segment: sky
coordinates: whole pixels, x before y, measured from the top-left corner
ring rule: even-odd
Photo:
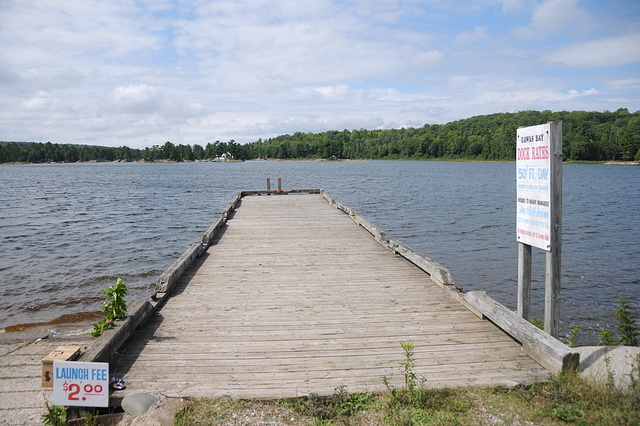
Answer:
[[[0,0],[0,140],[64,143],[142,148],[166,143],[204,145],[218,140],[244,143],[295,132],[413,127],[449,122],[478,115],[529,110],[637,111],[640,107],[640,2],[636,0],[583,1],[577,0],[157,0]]]

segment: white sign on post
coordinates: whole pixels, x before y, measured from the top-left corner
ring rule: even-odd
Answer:
[[[53,361],[53,380],[54,404],[64,406],[108,407],[109,403],[109,363],[103,363],[81,362],[65,361]]]
[[[546,250],[544,331],[558,339],[560,310],[561,269],[562,199],[562,121],[554,121],[547,124],[518,129],[516,145],[517,189],[517,239],[519,243],[518,250],[518,298],[517,305],[518,313],[527,320],[530,313],[531,271],[531,246]]]
[[[551,168],[550,123],[541,125],[517,129],[516,159],[517,173],[517,238],[518,242],[550,251],[553,243],[552,238],[551,194],[552,190],[551,181]]]

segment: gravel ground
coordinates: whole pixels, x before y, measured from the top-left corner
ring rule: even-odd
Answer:
[[[230,426],[243,425],[287,425],[304,424],[296,422],[296,416],[287,409],[283,407],[247,407],[247,408],[233,412],[228,413],[228,417],[213,424]],[[142,426],[169,425],[173,424],[175,413],[179,411],[185,404],[183,400],[175,398],[162,399],[144,415],[135,418],[125,414],[118,424],[118,426]]]
[[[76,325],[52,330],[46,330],[35,328],[16,333],[0,333],[0,425],[42,425],[42,415],[46,410],[46,403],[53,404],[53,392],[51,388],[43,388],[41,379],[42,371],[42,359],[52,351],[59,346],[79,346],[84,349],[91,342],[90,329],[81,325]]]

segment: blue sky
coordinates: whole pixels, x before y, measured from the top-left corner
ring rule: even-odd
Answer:
[[[286,133],[337,130],[413,127],[462,119],[476,115],[527,110],[638,110],[640,105],[640,1],[521,0],[441,0],[346,0],[221,0],[217,1],[155,0],[0,0],[0,140],[28,141],[142,147],[165,143],[201,144],[232,139],[242,143]]]

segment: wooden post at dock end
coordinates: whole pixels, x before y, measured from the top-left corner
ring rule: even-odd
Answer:
[[[532,271],[532,248],[529,244],[518,243],[518,285],[517,308],[517,314],[526,320],[530,320],[531,285]]]
[[[550,122],[550,144],[552,156],[550,160],[551,194],[551,235],[552,247],[546,254],[545,298],[544,331],[557,339],[559,334],[561,281],[562,213],[562,161],[563,157],[562,144],[562,121]]]
[[[267,178],[267,191],[270,191],[270,178]]]
[[[282,185],[282,179],[280,178],[278,178],[278,192],[281,192],[282,190],[281,183]]]

